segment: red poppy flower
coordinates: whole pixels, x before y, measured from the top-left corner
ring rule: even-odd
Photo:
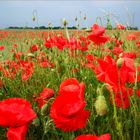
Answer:
[[[93,34],[91,34],[87,37],[97,45],[105,44],[109,39],[109,36],[104,36],[106,35],[100,36],[96,36]]]
[[[48,99],[54,96],[54,91],[50,88],[44,88],[42,92],[40,93],[40,97],[44,99]]]
[[[139,49],[140,47],[140,41],[137,41],[136,44],[138,47]]]
[[[34,71],[34,63],[33,62],[29,62],[26,60],[27,61],[20,60],[20,62],[22,69],[22,79],[23,81],[27,81],[32,75]]]
[[[26,134],[28,130],[28,125],[24,125],[20,127],[10,128],[9,129],[7,133],[7,136],[8,140],[25,140],[26,138]]]
[[[136,57],[136,53],[132,52],[123,52],[122,58],[123,57],[127,57],[128,58],[135,59]]]
[[[137,95],[140,99],[140,89],[138,90],[137,91]]]
[[[50,99],[50,98],[54,96],[54,91],[50,88],[44,88],[42,92],[40,93],[40,97],[37,97],[36,100],[37,101],[40,108],[45,104],[48,102],[46,101]]]
[[[77,82],[79,81],[74,78],[70,78],[65,80],[61,83],[60,87],[59,94],[68,93],[66,92],[74,94],[72,93],[78,93],[80,98],[83,99],[84,99],[84,95],[85,85],[82,81],[82,83]]]
[[[0,51],[4,50],[5,47],[4,46],[0,46]]]
[[[45,53],[43,52],[41,52],[37,58],[38,62],[39,65],[44,68],[49,67],[51,68],[55,65],[49,61],[46,57]]]
[[[25,136],[27,131],[28,124],[34,119],[36,118],[36,114],[34,112],[31,107],[31,105],[27,100],[20,98],[11,98],[1,101],[0,102],[0,125],[4,127],[9,127],[9,129],[7,133],[7,136],[9,140],[25,140]]]
[[[89,134],[85,135],[81,135],[76,138],[75,140],[111,140],[111,137],[109,133],[105,134],[104,134],[100,136],[96,136]]]
[[[78,49],[82,51],[84,51],[88,50],[88,46],[90,43],[89,39],[88,41],[87,38],[83,37],[85,36],[80,36],[80,44]]]
[[[114,47],[113,52],[116,56],[119,56],[123,51],[124,50],[120,47]]]
[[[105,32],[105,28],[100,26],[96,24],[95,23],[92,27],[93,34],[96,36],[99,36],[104,34]]]
[[[76,130],[80,128],[84,128],[86,124],[86,120],[87,120],[89,115],[89,111],[84,110],[86,103],[84,100],[84,99],[83,95],[81,97],[81,93],[84,94],[84,92],[83,90],[81,91],[81,86],[80,88],[79,82],[75,79],[72,78],[67,80],[63,81],[60,88],[62,89],[59,91],[60,95],[56,97],[55,101],[54,102],[51,107],[50,115],[52,119],[53,119],[55,124],[57,128],[61,129],[64,131],[72,131]]]
[[[81,135],[75,138],[75,140],[99,140],[98,137],[99,136],[96,136],[88,134],[86,135]]]
[[[31,49],[31,52],[34,52],[38,50],[38,49],[37,45],[32,45],[30,49]]]
[[[57,128],[62,129],[64,131],[72,131],[76,130],[80,128],[84,128],[86,125],[86,120],[87,120],[89,115],[89,111],[84,110],[84,108],[86,104],[86,102],[80,99],[79,100],[79,95],[77,94],[65,93],[67,94],[63,94],[57,97],[52,105],[50,113],[51,118],[55,119],[54,120],[54,122]]]
[[[125,26],[121,24],[117,24],[117,29],[121,30],[125,29]]]
[[[56,47],[60,50],[63,50],[64,49],[67,42],[67,40],[62,36],[55,36],[51,37],[50,35],[50,38],[47,38],[45,44],[44,42],[44,46],[46,46],[48,48]]]
[[[114,96],[115,103],[117,107],[126,108],[128,108],[130,105],[130,98],[129,100],[130,95],[133,95],[133,93],[131,89],[126,88],[126,84],[129,83],[134,83],[135,81],[136,73],[136,69],[134,64],[134,60],[126,57],[122,58],[122,60],[121,67],[118,67],[118,66],[114,59],[113,60],[110,56],[106,56],[104,60],[100,59],[98,61],[99,65],[97,66],[96,67],[94,71],[97,76],[98,80],[99,80],[106,83],[110,85],[111,87],[112,92],[111,93],[113,92]]]
[[[103,27],[98,26],[100,25],[94,24],[92,28],[92,33],[87,37],[97,45],[103,44],[107,42],[109,40],[109,36],[105,36],[104,34],[105,32],[105,28]]]
[[[136,40],[136,35],[132,33],[131,33],[127,36],[127,40],[132,40],[130,41]]]

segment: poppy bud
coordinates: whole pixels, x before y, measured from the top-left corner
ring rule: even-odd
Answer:
[[[68,23],[66,19],[63,19],[63,23],[64,27],[66,27]]]
[[[48,100],[47,103],[42,106],[41,110],[41,114],[44,115],[48,114],[50,112],[50,108],[54,100],[54,98],[52,98]]]
[[[75,17],[75,21],[79,20],[77,19],[79,18]]]
[[[118,68],[122,68],[121,67],[123,63],[123,58],[119,58],[117,61],[117,64]]]
[[[104,96],[103,95],[99,95],[97,98],[97,100],[95,102],[95,108],[98,115],[102,116],[106,114],[107,112],[107,104]]]
[[[34,17],[33,15],[32,20],[35,21],[35,16]]]
[[[123,55],[123,53],[120,53],[119,56],[120,59]]]
[[[93,31],[89,28],[88,28],[84,31],[88,32],[92,32]]]
[[[140,63],[136,62],[134,64],[137,69],[139,65],[139,64]]]
[[[30,57],[34,58],[35,57],[34,54],[30,53],[28,53],[27,56]]]
[[[47,103],[43,105],[41,109],[41,113],[42,115],[46,115],[48,107],[48,104]]]
[[[27,39],[25,42],[28,46],[28,42],[29,43]]]
[[[86,14],[84,17],[84,20],[86,20]]]

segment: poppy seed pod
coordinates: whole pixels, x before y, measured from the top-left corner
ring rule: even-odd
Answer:
[[[99,95],[97,98],[97,100],[95,102],[95,108],[98,115],[102,116],[106,114],[107,112],[107,104],[104,96],[103,95]]]
[[[117,64],[118,68],[121,68],[122,65],[124,60],[122,59],[124,58],[120,58],[117,60]]]

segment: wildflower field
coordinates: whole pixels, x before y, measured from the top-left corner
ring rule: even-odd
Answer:
[[[83,30],[48,30],[44,31],[38,30],[1,30],[0,33],[0,140],[84,140],[140,140],[140,54],[140,32],[136,31],[127,31],[123,25],[118,25],[115,31],[106,31],[106,29],[100,25],[94,24],[91,29],[87,31]]]

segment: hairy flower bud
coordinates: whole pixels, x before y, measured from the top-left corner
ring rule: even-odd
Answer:
[[[34,15],[32,18],[33,22],[34,21],[36,20]]]
[[[63,25],[66,27],[68,23],[66,19],[63,19]]]
[[[86,14],[84,17],[84,20],[86,20]]]
[[[95,108],[98,115],[102,116],[106,114],[107,112],[107,104],[104,96],[103,95],[99,95],[97,98],[97,100],[95,102]]]
[[[47,114],[48,104],[47,103],[43,105],[41,109],[41,113],[42,115],[46,115]]]
[[[124,58],[120,58],[117,60],[117,64],[118,68],[121,68],[122,65],[124,60],[122,59]]]
[[[27,56],[30,57],[34,58],[36,56],[32,53],[28,53]]]
[[[75,21],[79,20],[77,19],[79,18],[75,17]]]

